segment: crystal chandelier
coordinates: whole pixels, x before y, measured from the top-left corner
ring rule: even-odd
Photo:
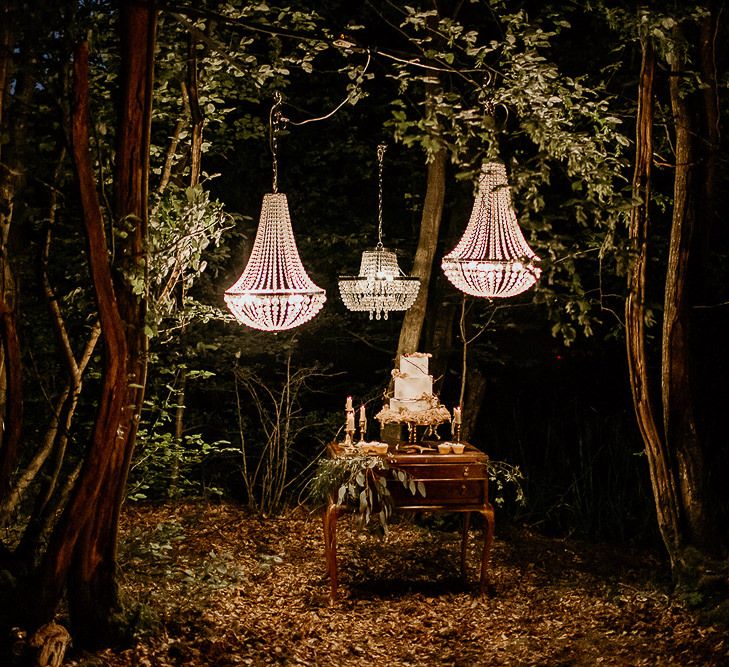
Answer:
[[[486,162],[482,167],[476,198],[469,222],[463,236],[457,245],[442,261],[442,267],[447,277],[454,286],[465,293],[479,297],[510,297],[523,292],[533,286],[541,274],[541,270],[536,264],[539,260],[527,243],[518,225],[508,186],[505,165],[501,162]]]
[[[389,311],[404,311],[410,308],[416,299],[419,288],[419,279],[405,276],[400,270],[395,252],[384,248],[382,242],[382,189],[383,160],[386,147],[380,144],[377,149],[378,163],[378,245],[373,249],[363,251],[358,276],[340,276],[338,281],[342,302],[351,311],[368,311],[371,319],[388,319]]]
[[[277,331],[290,329],[299,326],[314,317],[321,309],[326,299],[325,291],[314,284],[307,274],[300,259],[293,232],[286,194],[278,193],[277,133],[282,119],[280,109],[282,102],[281,94],[276,91],[270,117],[271,147],[273,159],[273,192],[264,195],[259,225],[250,258],[241,276],[225,293],[224,298],[230,310],[240,323],[263,331]]]

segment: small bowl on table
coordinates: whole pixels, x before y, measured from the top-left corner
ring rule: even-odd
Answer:
[[[437,445],[438,449],[438,452],[442,454],[446,454],[450,453],[451,449],[451,445],[447,443],[441,443]]]
[[[465,445],[461,443],[453,443],[449,446],[451,447],[451,451],[455,454],[460,454],[464,453]]]

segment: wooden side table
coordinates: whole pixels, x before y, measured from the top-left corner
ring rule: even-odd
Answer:
[[[494,532],[495,520],[493,508],[488,499],[487,455],[468,443],[462,454],[442,454],[435,452],[412,453],[402,449],[410,447],[405,442],[389,447],[388,453],[380,456],[386,459],[389,468],[403,470],[414,480],[423,482],[426,492],[424,497],[420,495],[413,496],[401,483],[391,478],[391,470],[384,471],[388,476],[388,489],[391,494],[395,509],[405,511],[459,512],[464,514],[460,559],[462,578],[467,579],[466,561],[468,532],[472,512],[480,513],[484,519],[484,539],[481,557],[479,588],[481,595],[485,594],[488,581],[488,567]],[[325,510],[323,518],[325,559],[330,583],[330,602],[336,600],[338,583],[337,574],[337,520],[339,515],[349,509],[336,503],[336,498],[331,498]],[[334,456],[346,455],[336,443],[329,446],[329,455]],[[437,443],[422,443],[437,449]]]

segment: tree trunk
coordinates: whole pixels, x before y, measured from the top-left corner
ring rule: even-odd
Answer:
[[[697,418],[700,424],[706,458],[705,465],[710,490],[717,496],[712,503],[717,525],[729,525],[729,506],[719,500],[718,496],[729,473],[729,454],[725,445],[724,411],[726,390],[721,390],[729,373],[729,356],[726,352],[726,333],[729,329],[729,314],[726,308],[716,306],[725,293],[725,282],[716,280],[715,266],[721,252],[729,246],[729,231],[722,219],[723,213],[718,184],[719,157],[721,148],[719,95],[716,66],[717,59],[725,60],[724,52],[718,54],[716,37],[720,12],[713,0],[706,4],[708,11],[701,20],[699,36],[699,53],[702,105],[698,120],[701,129],[697,205],[697,218],[701,223],[695,230],[693,276],[695,293],[692,327],[701,332],[700,341],[695,340],[691,350],[697,361],[696,388],[700,394],[696,397]],[[724,355],[717,355],[717,350],[724,350]]]
[[[119,514],[134,443],[146,379],[147,339],[144,331],[147,293],[138,294],[134,286],[146,285],[147,189],[148,185],[152,79],[156,16],[152,1],[122,2],[120,10],[122,100],[117,133],[114,206],[116,219],[130,229],[123,245],[117,249],[122,262],[117,276],[112,275],[100,206],[90,158],[88,135],[88,44],[78,46],[74,60],[75,85],[72,118],[73,152],[78,175],[92,277],[98,308],[104,345],[101,394],[90,445],[78,481],[53,533],[40,569],[37,620],[45,621],[52,615],[65,583],[76,648],[101,646],[119,640],[119,602],[116,578],[116,563]]]
[[[5,288],[0,299],[0,336],[2,340],[2,356],[5,393],[5,401],[0,434],[0,501],[5,499],[9,491],[11,477],[16,465],[18,454],[18,447],[21,439],[23,402],[22,397],[22,370],[20,345],[15,324],[16,317],[12,305],[6,301],[7,294]],[[7,260],[2,260],[2,264],[6,266]],[[11,282],[13,276],[7,276]]]
[[[676,469],[684,522],[685,540],[691,545],[705,549],[711,542],[710,528],[707,524],[708,513],[703,450],[695,414],[694,366],[691,351],[691,301],[692,249],[696,224],[697,188],[696,150],[694,145],[695,123],[682,89],[682,73],[687,63],[674,51],[671,60],[670,94],[675,132],[675,168],[672,223],[665,288],[661,365],[664,432],[667,449],[676,455]]]
[[[659,528],[670,558],[674,564],[681,544],[680,514],[675,480],[667,448],[658,430],[650,389],[646,343],[645,321],[646,271],[648,257],[647,242],[650,217],[649,212],[651,193],[651,168],[653,156],[653,91],[655,67],[655,54],[652,46],[647,40],[642,43],[642,61],[638,92],[635,169],[633,179],[633,199],[639,202],[634,205],[630,215],[629,232],[631,259],[628,275],[628,297],[626,301],[626,343],[630,382],[638,425],[643,439],[651,478]]]
[[[427,167],[427,186],[422,215],[418,245],[413,265],[412,276],[419,278],[420,284],[418,295],[413,305],[405,314],[400,332],[396,357],[418,351],[419,342],[425,319],[433,263],[436,252],[445,194],[446,151],[442,148],[432,155]]]
[[[119,428],[124,405],[127,370],[127,346],[113,288],[103,221],[90,154],[88,131],[89,98],[88,91],[88,43],[82,43],[76,48],[74,56],[74,96],[72,114],[73,153],[80,190],[84,225],[86,230],[90,265],[104,341],[101,396],[90,444],[80,477],[71,497],[53,532],[39,572],[39,586],[35,622],[40,624],[51,620],[65,585],[80,535],[96,511],[112,457],[118,457],[124,443]]]
[[[4,2],[0,8],[0,122],[3,120],[6,95],[9,90],[10,73],[12,65],[13,45],[13,29],[16,20],[13,14],[13,8],[9,2]]]
[[[126,0],[120,7],[121,76],[123,96],[119,117],[116,154],[114,211],[117,222],[131,221],[133,226],[121,251],[121,266],[115,277],[115,288],[122,328],[112,335],[122,334],[126,344],[126,379],[111,390],[123,395],[123,405],[116,427],[119,449],[109,452],[109,462],[104,475],[105,484],[94,513],[82,532],[69,575],[68,600],[76,643],[86,647],[102,646],[127,637],[119,637],[118,613],[120,605],[117,586],[118,522],[142,407],[147,371],[148,338],[145,329],[148,284],[146,258],[148,215],[149,152],[151,124],[153,72],[157,14],[152,0],[142,1]],[[129,275],[143,281],[144,292],[140,295]]]
[[[22,410],[23,402],[21,352],[16,323],[16,286],[9,253],[9,239],[15,199],[22,182],[20,155],[25,146],[27,112],[34,88],[27,71],[14,74],[14,105],[12,121],[8,120],[6,95],[10,88],[13,57],[15,46],[13,30],[15,19],[11,5],[4,5],[1,11],[0,40],[0,132],[10,138],[0,145],[0,173],[0,502],[8,494],[11,477],[16,467],[22,427]],[[31,68],[33,61],[32,52],[25,43],[20,47],[23,53],[28,53],[26,65]]]
[[[463,294],[455,289],[442,272],[436,270],[436,275],[432,277],[430,290],[431,294],[429,299],[433,312],[425,324],[421,339],[421,345],[433,355],[430,364],[431,373],[436,379],[442,378],[443,382],[438,384],[438,391],[442,393],[448,384],[448,373],[452,363],[460,376],[461,364],[456,361],[456,325],[460,315]],[[463,231],[463,220],[468,218],[470,208],[473,204],[471,184],[457,183],[454,188],[453,202],[447,220],[445,234],[441,233],[444,240],[442,247],[454,247]]]

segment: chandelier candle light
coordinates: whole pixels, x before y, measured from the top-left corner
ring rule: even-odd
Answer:
[[[286,194],[278,192],[277,136],[282,120],[281,110],[282,96],[276,91],[270,117],[270,136],[273,170],[273,192],[264,195],[259,225],[250,258],[241,276],[225,293],[225,301],[236,319],[243,324],[263,331],[280,331],[297,327],[314,317],[321,309],[326,299],[325,291],[314,284],[307,274],[299,256],[293,232]]]
[[[499,161],[485,162],[480,175],[477,193],[469,222],[463,236],[457,245],[442,261],[442,267],[447,277],[456,288],[470,295],[489,298],[514,296],[532,287],[540,276],[542,270],[535,264],[540,260],[528,245],[518,224],[507,181],[505,165]]]
[[[419,279],[405,276],[400,270],[395,252],[385,249],[382,244],[383,160],[386,147],[380,144],[377,149],[378,163],[378,244],[373,250],[363,250],[359,276],[340,276],[338,281],[342,302],[351,311],[369,311],[370,319],[388,319],[389,311],[404,311],[409,309],[416,299],[419,288]]]

